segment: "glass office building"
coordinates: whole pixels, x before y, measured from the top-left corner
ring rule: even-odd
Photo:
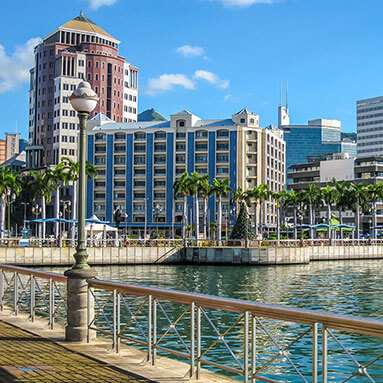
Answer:
[[[286,166],[287,170],[291,165],[306,163],[308,156],[314,156],[322,154],[337,153],[348,153],[350,158],[356,157],[356,143],[352,142],[346,142],[341,140],[341,125],[340,121],[332,120],[317,119],[308,121],[308,125],[288,125],[282,126],[284,133],[284,137],[286,144]]]

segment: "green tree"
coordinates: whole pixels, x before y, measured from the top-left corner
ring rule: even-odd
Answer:
[[[230,236],[231,239],[236,240],[255,240],[256,236],[255,232],[252,226],[251,220],[248,214],[245,201],[241,201],[239,214]]]
[[[355,233],[356,239],[360,239],[360,219],[362,211],[367,210],[368,200],[368,194],[367,185],[363,183],[356,184],[352,183],[350,185],[350,198],[354,207],[355,215],[355,223],[356,229]]]
[[[309,214],[309,225],[311,226],[315,224],[315,217],[316,209],[322,205],[322,197],[320,188],[314,184],[310,184],[309,188],[305,192],[304,196],[303,197],[304,200],[307,205]],[[314,237],[314,232],[313,227],[310,227],[310,238],[313,239]]]
[[[281,224],[282,208],[283,202],[286,196],[286,190],[282,190],[278,192],[272,192],[271,197],[276,203],[276,208],[277,216],[276,220],[277,228],[277,239],[279,245],[280,237],[280,228]]]
[[[186,236],[186,232],[187,214],[187,198],[190,194],[189,172],[184,172],[179,179],[178,179],[174,182],[173,187],[174,198],[177,199],[179,195],[182,195],[183,199],[183,215],[182,219],[183,223],[182,231],[182,236],[185,240]]]
[[[371,209],[370,209],[372,217],[372,223],[373,229],[372,231],[373,235],[372,235],[375,240],[376,236],[376,232],[377,220],[376,207],[377,201],[378,199],[383,197],[383,185],[382,183],[379,183],[375,184],[369,184],[367,187],[367,192],[369,201],[371,205]]]
[[[221,180],[213,179],[213,190],[214,194],[218,197],[218,233],[217,237],[219,243],[221,242],[222,232],[222,197],[226,197],[232,190],[229,185],[230,185],[230,180],[228,178]]]
[[[42,173],[33,170],[29,173],[32,177],[32,180],[30,182],[30,187],[34,200],[41,199],[41,215],[42,219],[46,219],[46,203],[51,203],[52,193],[55,189],[51,173],[48,168],[48,170]],[[42,224],[42,238],[45,239],[46,229],[46,224],[44,221]]]
[[[0,173],[0,193],[1,197],[0,210],[0,228],[2,231],[1,236],[3,237],[4,232],[5,228],[5,207],[8,206],[8,233],[10,233],[10,203],[13,192],[17,196],[20,192],[22,188],[22,181],[20,176],[13,173],[13,172],[10,168],[2,167]]]
[[[295,192],[294,190],[290,190],[288,191],[284,191],[283,195],[284,203],[284,207],[291,206],[293,209],[293,237],[296,241],[297,237],[297,214],[298,208],[300,201],[299,197]]]
[[[209,175],[205,175],[201,177],[200,184],[200,193],[202,197],[204,202],[203,217],[203,230],[205,240],[207,238],[208,224],[208,198],[212,196],[213,192],[213,186],[209,184]]]
[[[339,198],[339,194],[338,190],[328,185],[328,186],[321,189],[322,198],[326,205],[327,209],[327,219],[329,227],[328,228],[328,237],[331,241],[332,237],[332,232],[331,228],[332,218],[332,205],[337,203],[337,202]]]
[[[75,221],[77,218],[77,195],[78,189],[77,185],[79,178],[79,162],[76,162],[66,157],[62,157],[61,161],[64,165],[64,170],[65,174],[66,182],[72,182],[72,204],[71,202],[72,210],[72,220]],[[97,178],[98,174],[97,169],[88,161],[86,161],[86,166],[85,170],[88,181],[94,178]],[[75,231],[75,222],[73,221],[71,231],[71,238],[74,239]]]
[[[263,210],[262,208],[265,200],[269,199],[270,195],[270,193],[268,189],[268,185],[262,184],[260,185],[253,188],[255,189],[250,190],[249,193],[250,197],[253,199],[254,203],[254,224],[256,236],[258,237],[258,232],[259,230],[262,235],[263,225]],[[259,220],[258,217],[258,204],[260,213],[259,216]],[[258,229],[258,225],[259,223],[259,227]]]

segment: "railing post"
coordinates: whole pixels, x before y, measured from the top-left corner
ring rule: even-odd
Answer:
[[[115,288],[113,291],[113,346],[112,346],[114,351],[118,350],[117,349],[117,292]]]
[[[313,334],[312,335],[313,338],[312,343],[312,383],[317,383],[318,381],[318,323],[314,323],[312,327]]]
[[[327,373],[328,355],[328,335],[327,330],[324,324],[322,326],[322,383],[327,383]]]
[[[193,301],[190,306],[190,378],[192,379],[194,375],[195,365],[195,304]]]
[[[14,313],[17,317],[18,313],[18,276],[17,272],[14,272]]]
[[[117,331],[117,339],[116,350],[118,354],[120,351],[120,331],[121,327],[120,310],[120,306],[121,298],[120,293],[117,293]]]
[[[253,383],[256,381],[254,376],[256,372],[256,318],[253,314],[252,317],[252,327],[251,344],[252,342],[251,349],[251,383]]]
[[[156,352],[157,332],[157,300],[155,297],[153,300],[153,310],[152,314],[153,318],[153,322],[152,325],[153,331],[152,358],[152,365],[155,365],[156,359]]]
[[[152,342],[153,344],[152,328],[153,324],[152,323],[152,316],[153,300],[152,295],[149,295],[148,298],[148,332],[147,336],[148,340],[147,361],[149,364],[152,360]]]
[[[54,325],[54,291],[53,280],[51,279],[49,279],[49,325],[51,330],[53,329]]]
[[[248,311],[244,313],[244,351],[243,372],[243,381],[244,383],[248,383],[248,366],[249,346],[249,313]]]
[[[3,307],[4,291],[4,272],[2,269],[0,272],[0,310],[3,311]]]
[[[35,316],[35,278],[32,274],[31,276],[30,287],[30,311],[31,321],[34,322]]]
[[[87,343],[90,343],[90,325],[92,321],[91,314],[90,301],[91,303],[91,289],[88,285],[87,296]]]
[[[201,357],[201,310],[200,306],[197,306],[197,350],[196,348],[197,356],[197,360],[196,379],[198,380],[200,379],[201,367],[201,363],[200,359]]]

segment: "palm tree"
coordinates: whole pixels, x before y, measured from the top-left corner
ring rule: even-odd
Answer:
[[[182,219],[183,223],[183,231],[182,236],[185,240],[186,236],[186,232],[187,212],[187,197],[190,195],[189,174],[187,171],[182,174],[180,178],[174,182],[173,187],[174,197],[176,200],[180,193],[183,197],[183,215]]]
[[[372,237],[375,239],[377,221],[376,210],[376,204],[377,200],[383,196],[383,186],[382,182],[377,184],[369,184],[367,187],[368,198],[370,203],[371,203],[372,225],[374,229],[373,229],[372,233],[373,233]]]
[[[226,197],[233,190],[229,187],[230,183],[230,179],[226,178],[221,181],[214,178],[213,181],[213,190],[214,194],[218,197],[218,232],[217,239],[219,243],[221,242],[222,232],[222,197]]]
[[[322,198],[325,203],[327,207],[327,218],[329,227],[328,228],[328,238],[331,242],[332,236],[331,226],[332,220],[332,205],[337,203],[337,202],[339,198],[339,194],[338,190],[333,188],[329,185],[326,187],[321,189]]]
[[[276,221],[277,225],[277,243],[279,246],[280,236],[280,228],[281,220],[282,202],[286,196],[286,190],[282,190],[278,192],[270,192],[272,193],[271,195],[272,199],[276,202],[276,207],[277,217]]]
[[[322,203],[322,197],[320,188],[314,184],[310,184],[309,189],[305,192],[304,199],[308,207],[309,213],[309,225],[312,226],[315,224],[315,214],[316,208],[320,206]],[[310,227],[310,237],[312,240],[314,236],[313,227]]]
[[[195,230],[196,244],[198,247],[199,243],[199,205],[198,196],[201,190],[202,184],[208,180],[208,176],[200,177],[199,173],[197,172],[193,172],[189,177],[188,181],[189,187],[190,195],[194,196],[195,208]]]
[[[249,192],[252,199],[253,197],[255,206],[254,211],[254,220],[256,237],[258,237],[258,220],[259,222],[259,228],[261,233],[262,233],[263,225],[263,221],[262,214],[263,216],[262,206],[265,200],[267,200],[270,196],[270,192],[268,189],[268,185],[264,184],[260,184],[262,185],[257,186],[252,190]],[[260,209],[259,220],[257,218],[257,212],[258,204],[260,205]]]
[[[0,222],[1,236],[2,238],[5,228],[5,213],[6,199],[11,197],[14,192],[16,196],[20,193],[22,186],[21,179],[17,174],[16,176],[10,168],[2,167],[0,173],[0,193],[1,197],[0,210]],[[10,229],[10,219],[8,218],[8,233]],[[8,202],[8,209],[10,208],[10,204]],[[8,216],[9,218],[9,210],[8,212]]]
[[[54,169],[54,170],[49,173],[52,178],[52,182],[54,186],[55,190],[55,204],[54,208],[55,212],[55,218],[59,219],[60,211],[60,190],[61,182],[65,186],[68,181],[68,173],[65,171],[66,165],[64,162],[60,162]],[[59,235],[59,229],[60,225],[58,220],[55,223],[55,228],[54,232],[57,239]]]
[[[46,172],[42,173],[32,170],[30,173],[33,178],[32,179],[30,185],[34,201],[36,199],[41,198],[41,216],[43,220],[46,219],[46,203],[50,203],[51,199],[52,193],[55,189],[52,176],[49,168]],[[42,238],[45,239],[46,228],[46,224],[44,221],[42,224]]]
[[[212,194],[213,186],[209,184],[209,175],[205,175],[201,177],[200,182],[200,192],[202,197],[204,201],[203,220],[203,230],[205,240],[207,238],[208,224],[208,199]]]
[[[64,169],[66,182],[72,182],[72,204],[71,202],[72,210],[72,220],[75,221],[77,218],[77,193],[78,191],[77,184],[79,177],[79,162],[76,162],[66,157],[62,157],[61,161],[65,164]],[[97,178],[98,174],[97,169],[88,161],[86,161],[86,166],[85,170],[88,181],[93,178]],[[71,238],[74,239],[75,231],[75,222],[73,221],[71,231]]]
[[[363,211],[365,207],[366,209],[366,203],[368,199],[367,194],[367,185],[363,183],[356,184],[352,183],[350,185],[350,197],[352,202],[355,207],[355,216],[356,224],[355,222],[356,229],[355,236],[356,234],[356,239],[359,240],[360,236],[360,219],[361,207]]]
[[[337,181],[333,179],[332,183],[335,188],[338,192],[338,198],[336,204],[337,208],[339,212],[339,221],[342,226],[343,222],[343,217],[342,212],[343,212],[349,209],[352,209],[353,202],[351,198],[350,187],[351,189],[350,183],[345,181]],[[343,228],[340,229],[341,239],[343,239]]]
[[[293,189],[289,191],[284,191],[284,206],[288,206],[289,205],[293,207],[293,239],[296,240],[297,238],[297,212],[300,201],[298,196]]]

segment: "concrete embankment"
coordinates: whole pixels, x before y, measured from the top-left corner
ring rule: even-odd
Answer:
[[[256,265],[300,264],[312,261],[323,261],[357,259],[383,259],[383,246],[308,246],[306,247],[281,247],[277,248],[271,247],[246,248],[226,247],[207,248],[151,247],[132,247],[124,248],[112,247],[88,248],[89,264],[94,265],[156,264],[231,264]],[[54,266],[58,265],[67,266],[73,264],[75,249],[71,248],[59,248],[1,247],[0,252],[0,263],[24,266]]]

